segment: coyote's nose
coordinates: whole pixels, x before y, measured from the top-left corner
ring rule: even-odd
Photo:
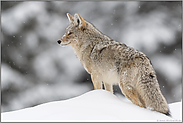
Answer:
[[[59,40],[56,42],[59,44],[62,42]]]

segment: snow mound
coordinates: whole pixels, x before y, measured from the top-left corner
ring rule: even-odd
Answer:
[[[41,122],[50,122],[71,121],[69,122],[76,121],[90,121],[92,122],[97,121],[110,122],[135,121],[172,121],[179,120],[180,122],[180,119],[175,119],[158,112],[148,110],[144,108],[139,107],[135,105],[130,102],[126,102],[121,100],[117,97],[109,92],[104,90],[93,90],[82,95],[74,98],[62,101],[57,101],[43,104],[33,107],[15,111],[9,112],[1,113],[1,117],[3,122],[34,122],[32,121]],[[176,103],[175,109],[172,103],[171,105],[170,112],[172,108],[174,111],[171,113],[178,113],[179,110],[180,111],[179,103]],[[178,110],[177,112],[176,110],[177,108]],[[179,118],[181,117],[176,117]]]

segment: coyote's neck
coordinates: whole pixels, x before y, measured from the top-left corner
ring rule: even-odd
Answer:
[[[113,40],[111,38],[104,34],[96,28],[96,27],[89,23],[88,25],[90,30],[88,31],[92,34],[90,34],[90,39],[93,41],[98,41],[96,42],[103,41],[108,41]]]
[[[83,65],[84,65],[83,63],[85,60],[84,59],[90,60],[89,59],[91,51],[95,45],[96,44],[99,42],[108,41],[112,41],[112,39],[107,36],[103,34],[91,24],[89,23],[87,23],[87,25],[89,29],[84,30],[82,37],[79,37],[79,40],[75,41],[72,41],[71,45],[75,53],[80,60]],[[89,58],[84,58],[84,56],[87,57]]]

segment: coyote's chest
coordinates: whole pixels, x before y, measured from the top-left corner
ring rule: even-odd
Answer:
[[[83,45],[85,44],[81,45],[79,45],[75,44],[77,45],[72,45],[72,46],[77,57],[80,61],[83,66],[87,72],[91,74],[92,70],[90,69],[92,69],[92,65],[90,56],[92,48],[90,45],[85,45],[87,44]]]

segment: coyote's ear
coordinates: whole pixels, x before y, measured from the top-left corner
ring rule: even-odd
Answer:
[[[79,28],[84,29],[86,28],[86,25],[85,21],[80,15],[76,13],[74,16],[74,20],[75,26],[79,26]]]
[[[74,21],[74,17],[68,13],[67,12],[67,16],[68,18],[70,23],[72,23]]]

